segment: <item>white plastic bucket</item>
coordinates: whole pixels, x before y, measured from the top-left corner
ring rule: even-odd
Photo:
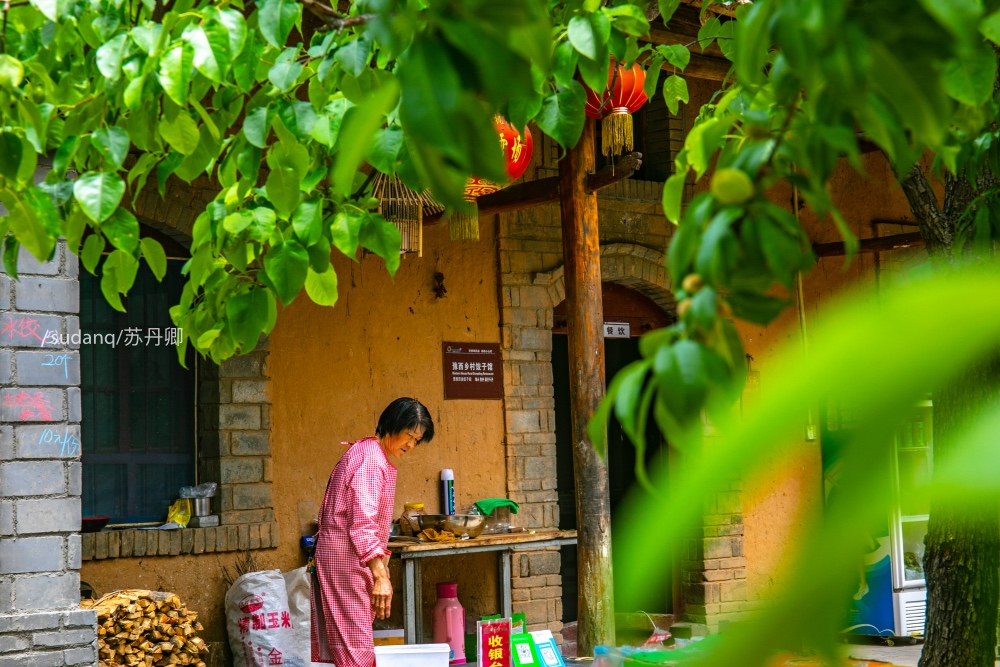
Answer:
[[[395,646],[375,646],[376,667],[448,667],[451,648],[448,643],[434,644],[401,645]]]

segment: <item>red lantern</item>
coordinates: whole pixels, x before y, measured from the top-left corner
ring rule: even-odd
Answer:
[[[519,132],[499,115],[494,118],[494,125],[498,133],[500,147],[503,152],[508,182],[514,181],[523,175],[530,163],[533,151],[533,140],[529,129],[525,126],[523,139]],[[473,211],[469,213],[458,211],[451,216],[449,223],[450,239],[455,240],[478,240],[479,236],[477,198],[500,190],[503,186],[482,178],[471,177],[464,188],[464,197],[473,207]]]
[[[644,91],[645,77],[645,70],[637,63],[628,69],[616,63],[613,57],[609,65],[608,83],[601,96],[588,87],[585,112],[588,117],[602,120],[602,155],[618,155],[624,147],[631,151],[633,147],[633,126],[631,114],[638,110],[648,100]]]
[[[498,116],[493,121],[500,137],[500,145],[504,152],[506,171],[510,181],[520,178],[525,172],[530,163],[533,150],[533,142],[530,130],[526,127],[523,142],[519,132],[502,117]]]

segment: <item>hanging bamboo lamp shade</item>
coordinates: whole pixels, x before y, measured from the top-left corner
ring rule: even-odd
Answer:
[[[530,163],[533,151],[533,140],[529,129],[525,126],[523,135],[499,115],[493,121],[498,134],[500,148],[503,152],[508,183],[520,178],[526,171]],[[476,202],[479,197],[496,192],[504,186],[481,178],[473,177],[467,181],[463,196],[471,206],[471,211],[456,211],[449,220],[449,233],[451,240],[479,240],[478,210]]]
[[[422,237],[423,217],[426,212],[435,213],[441,212],[445,209],[431,197],[427,191],[417,193],[405,186],[396,174],[390,176],[378,171],[372,181],[372,192],[379,202],[379,213],[399,229],[401,237],[401,253],[415,253],[422,258]]]

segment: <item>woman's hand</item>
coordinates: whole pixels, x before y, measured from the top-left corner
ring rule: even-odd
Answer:
[[[390,580],[388,576],[375,580],[372,596],[373,607],[377,619],[386,619],[390,617],[392,594],[393,592]]]
[[[385,560],[381,557],[377,557],[366,563],[372,572],[374,580],[374,585],[372,593],[372,605],[377,619],[385,619],[389,618],[391,610],[391,602],[393,590],[386,566]]]

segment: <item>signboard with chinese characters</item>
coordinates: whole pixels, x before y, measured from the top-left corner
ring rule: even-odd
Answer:
[[[503,386],[502,363],[499,344],[443,342],[444,399],[503,399]]]
[[[605,322],[603,326],[605,338],[630,338],[630,323],[626,322]]]
[[[505,619],[477,622],[477,667],[511,667],[511,619]]]

